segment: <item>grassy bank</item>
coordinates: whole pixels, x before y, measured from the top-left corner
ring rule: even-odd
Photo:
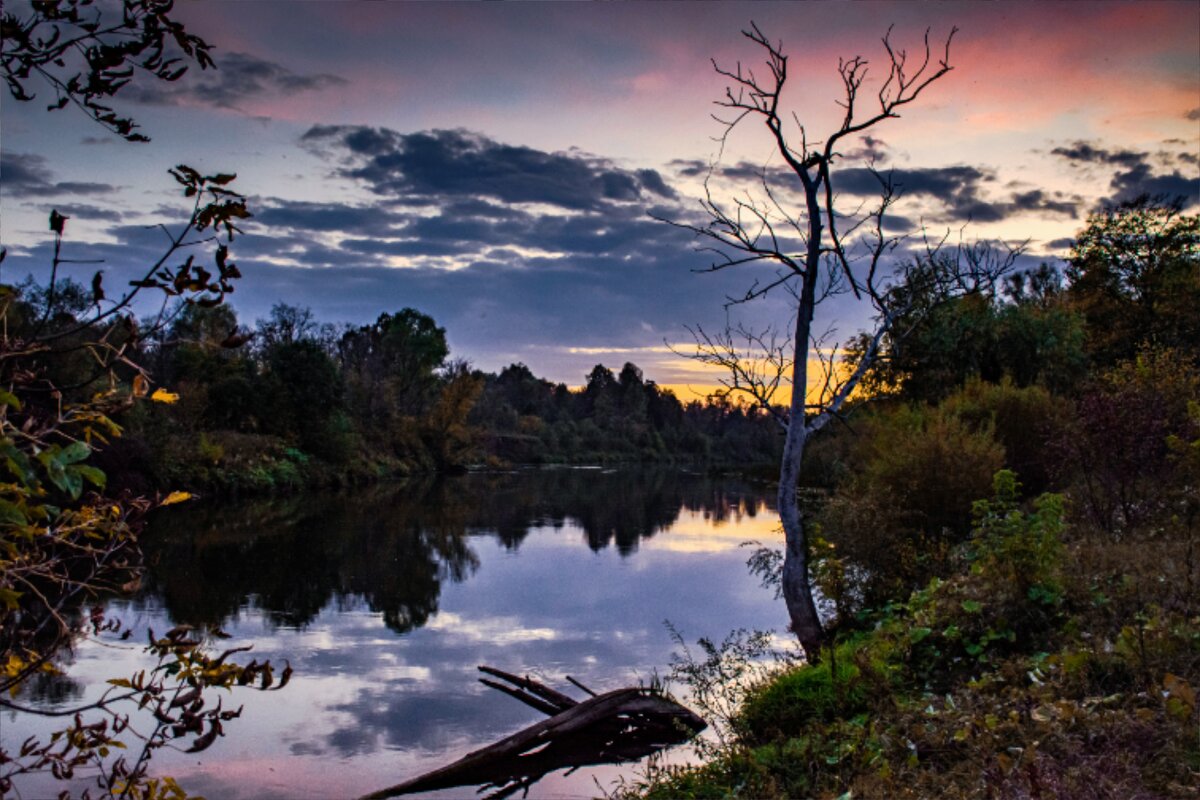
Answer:
[[[820,663],[783,668],[748,687],[726,686],[727,696],[743,693],[726,726],[727,736],[700,767],[654,769],[622,793],[645,798],[800,797],[922,798],[927,797],[1096,798],[1194,797],[1200,781],[1200,727],[1195,690],[1200,687],[1200,578],[1193,525],[1180,523],[1134,542],[1074,524],[1061,496],[1049,495],[1021,504],[1012,472],[997,474],[994,499],[976,504],[971,539],[954,555],[954,573],[911,594],[905,602],[863,611],[842,624]],[[738,655],[728,645],[707,666],[709,677]],[[682,673],[693,683],[700,678],[694,663]]]

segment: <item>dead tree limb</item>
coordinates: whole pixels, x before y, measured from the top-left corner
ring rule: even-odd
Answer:
[[[670,745],[684,742],[706,727],[706,723],[692,712],[667,697],[643,688],[623,688],[577,701],[527,677],[520,677],[481,665],[480,670],[510,683],[511,687],[486,678],[479,679],[486,685],[496,688],[551,716],[480,750],[475,751],[446,766],[365,796],[362,800],[380,800],[411,793],[474,785],[496,790],[491,798],[503,798],[522,788],[527,788],[550,771],[634,760]],[[592,691],[572,680],[586,692]],[[555,714],[546,709],[560,708]]]

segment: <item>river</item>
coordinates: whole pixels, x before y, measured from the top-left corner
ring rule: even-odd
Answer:
[[[670,471],[560,469],[477,474],[334,494],[313,494],[226,504],[195,502],[159,512],[145,534],[149,571],[136,597],[107,602],[107,612],[134,630],[128,643],[84,640],[65,666],[65,674],[22,693],[21,702],[60,709],[98,698],[109,677],[126,676],[148,665],[140,645],[149,627],[160,633],[178,623],[221,626],[237,645],[253,644],[252,656],[292,665],[295,677],[282,692],[236,691],[231,705],[245,704],[245,712],[209,750],[199,754],[160,752],[152,763],[152,774],[171,774],[190,792],[210,799],[355,797],[437,767],[536,721],[539,713],[477,682],[479,663],[533,675],[562,690],[568,673],[599,692],[666,675],[675,646],[665,622],[691,642],[702,636],[720,640],[734,628],[784,629],[786,610],[745,568],[748,539],[776,545],[781,538],[771,490],[761,485]],[[632,770],[627,764],[547,777],[533,787],[529,797],[592,797]],[[0,738],[10,747],[30,734],[51,730],[50,722],[0,711]],[[25,798],[53,795],[62,787],[47,779],[18,784]],[[447,798],[472,794],[463,789],[440,793]]]

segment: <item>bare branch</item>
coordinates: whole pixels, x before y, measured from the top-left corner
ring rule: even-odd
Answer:
[[[727,374],[718,380],[723,388],[717,394],[722,397],[743,396],[750,399],[752,406],[767,412],[786,430],[789,421],[774,399],[791,366],[791,358],[788,354],[792,349],[790,336],[781,336],[770,327],[760,332],[739,324],[734,326],[727,323],[725,329],[714,334],[709,333],[700,326],[687,328],[694,340],[694,352],[683,352],[670,343],[666,343],[672,352],[702,363],[724,369]]]

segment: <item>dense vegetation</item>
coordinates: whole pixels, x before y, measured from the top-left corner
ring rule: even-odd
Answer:
[[[1064,276],[1048,265],[950,299],[913,297],[886,338],[846,428],[825,431],[807,453],[801,482],[821,535],[812,539],[815,578],[827,600],[830,636],[819,660],[763,674],[763,636],[702,643],[703,659],[686,656],[677,667],[722,733],[700,768],[655,770],[629,791],[652,797],[1194,797],[1200,774],[1196,687],[1200,685],[1200,557],[1200,220],[1168,202],[1144,198],[1093,215],[1079,235]],[[320,326],[306,310],[281,305],[249,332],[222,301],[239,275],[226,245],[249,212],[227,174],[205,176],[182,166],[172,173],[196,205],[160,260],[120,298],[108,298],[99,272],[88,287],[66,281],[0,287],[0,441],[6,478],[0,485],[0,704],[23,712],[16,691],[49,671],[77,636],[129,634],[85,603],[104,594],[135,591],[143,555],[138,536],[147,509],[187,499],[187,492],[139,498],[158,489],[266,489],[512,462],[690,460],[742,465],[780,459],[774,420],[719,401],[684,405],[627,364],[618,375],[597,366],[580,392],[541,380],[519,363],[491,376],[450,360],[444,332],[426,315],[407,308],[362,326]],[[239,713],[213,701],[214,689],[282,687],[291,670],[235,657],[246,648],[211,649],[224,634],[199,621],[150,638],[146,670],[113,679],[106,699],[72,712],[54,737],[0,750],[0,794],[25,773],[94,770],[102,795],[129,797],[183,796],[172,779],[151,777],[148,760],[162,746],[203,751]],[[44,80],[58,99],[128,140],[145,138],[108,104],[136,67],[160,80],[175,81],[190,62],[212,67],[208,45],[173,20],[169,0],[122,0],[121,14],[100,25],[117,5],[35,2],[23,17],[5,12],[3,73],[13,99],[31,102]],[[437,587],[427,580],[422,590],[380,598],[380,608],[398,630],[429,609]],[[142,289],[190,301],[139,324],[129,304]],[[131,716],[117,708],[122,701],[155,714],[132,752]],[[777,580],[778,555],[766,550],[751,560],[767,581]],[[67,218],[53,212],[55,274]],[[215,243],[203,265],[179,251]],[[841,67],[855,90],[856,59]]]
[[[700,768],[652,770],[628,793],[651,797],[1192,797],[1200,780],[1197,689],[1200,685],[1200,341],[1200,219],[1180,213],[1180,206],[1144,198],[1093,215],[1077,238],[1064,281],[1049,267],[1013,276],[1002,286],[939,306],[903,341],[891,341],[847,430],[817,440],[805,470],[809,511],[819,523],[815,577],[826,599],[830,638],[818,663],[764,668],[765,638],[740,636],[682,659],[675,671],[711,713],[723,734]],[[778,555],[764,549],[751,562],[769,581],[777,579]]]
[[[308,310],[280,304],[251,331],[240,327],[232,307],[190,304],[154,337],[142,340],[136,356],[156,385],[167,387],[178,402],[138,406],[124,420],[128,430],[99,457],[114,486],[144,491],[167,489],[256,491],[309,485],[357,483],[389,475],[458,471],[469,465],[670,461],[745,467],[774,461],[779,438],[769,417],[719,399],[684,404],[627,363],[618,375],[598,364],[578,391],[537,377],[521,363],[492,375],[450,359],[445,330],[427,315],[407,308],[363,326],[319,324]],[[65,326],[90,302],[82,287],[65,282],[58,288],[52,317]],[[29,284],[30,318],[39,318],[47,292]]]

